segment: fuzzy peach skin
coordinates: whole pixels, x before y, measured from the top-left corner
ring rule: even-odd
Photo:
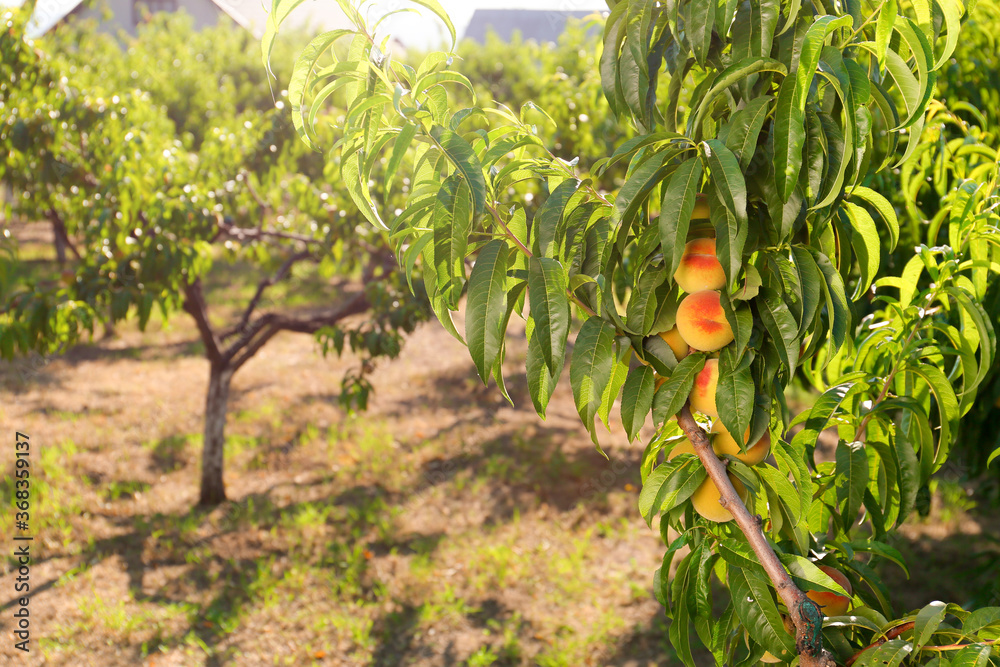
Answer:
[[[690,441],[686,438],[678,441],[676,445],[672,448],[666,458],[667,461],[682,453],[696,454]]]
[[[710,478],[706,478],[691,497],[694,508],[702,517],[714,522],[726,522],[732,520],[733,516],[729,510],[722,506],[719,502],[721,495],[717,487]],[[747,490],[740,480],[730,474],[729,478],[740,498],[746,503],[747,497]]]
[[[712,352],[720,349],[734,340],[734,335],[721,304],[719,292],[712,290],[703,290],[686,296],[677,308],[676,324],[679,334],[690,347],[700,351]]]
[[[715,394],[719,375],[717,359],[708,359],[703,368],[697,375],[689,399],[691,408],[707,415],[714,419],[718,417]]]
[[[740,445],[725,427],[719,419],[713,423],[710,433],[715,434],[712,440],[713,448],[717,455],[722,456],[727,454],[735,457],[747,465],[751,466],[759,463],[765,459],[770,451],[771,441],[770,431],[765,432],[764,436],[749,448],[746,453],[741,452]],[[745,437],[750,436],[748,427]]]
[[[674,280],[683,291],[689,294],[708,289],[720,289],[727,283],[723,268],[716,255],[716,243],[714,238],[697,238],[688,242],[674,275]]]
[[[659,334],[659,335],[670,347],[676,359],[679,361],[688,355],[690,351],[688,345],[681,336],[676,326],[668,330]]]
[[[850,606],[851,599],[845,596],[823,591],[810,590],[806,592],[807,597],[818,604],[825,617],[845,615]],[[850,594],[853,592],[850,582],[844,574],[834,568],[824,565],[817,566]]]

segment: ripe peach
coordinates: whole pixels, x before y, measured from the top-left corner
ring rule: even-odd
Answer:
[[[713,352],[720,349],[734,340],[734,334],[721,305],[719,292],[712,290],[704,290],[687,295],[678,306],[676,321],[677,330],[685,342],[697,351]]]
[[[713,449],[720,457],[727,454],[732,455],[747,465],[756,465],[765,459],[770,451],[771,439],[770,432],[765,432],[764,436],[749,448],[746,453],[741,453],[740,446],[725,427],[720,420],[715,420],[710,433],[716,434],[713,440]],[[750,436],[748,427],[745,437]]]
[[[676,326],[660,334],[659,335],[670,347],[673,352],[675,357],[679,361],[688,355],[690,351],[688,344],[684,340],[679,333]]]
[[[733,516],[730,511],[722,506],[719,502],[721,495],[715,484],[710,478],[706,478],[691,497],[694,508],[702,517],[714,522],[726,522],[732,520]],[[737,478],[730,474],[729,478],[740,498],[747,502],[747,492],[745,486]]]
[[[844,615],[850,607],[850,597],[822,591],[811,590],[806,592],[807,597],[817,603],[825,616],[837,616]],[[844,574],[834,568],[824,565],[817,566],[846,590],[849,595],[853,592],[850,582]]]
[[[674,275],[674,280],[683,291],[690,294],[704,290],[711,290],[723,288],[726,283],[726,277],[722,266],[716,256],[716,243],[714,238],[696,238],[687,243],[679,265]]]
[[[708,359],[703,369],[697,374],[692,391],[689,397],[691,408],[699,411],[714,418],[718,417],[715,395],[719,375],[717,359]]]
[[[686,437],[678,442],[670,451],[666,458],[667,461],[682,453],[696,454],[692,444]]]

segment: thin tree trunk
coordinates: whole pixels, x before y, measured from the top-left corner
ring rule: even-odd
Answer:
[[[58,265],[61,267],[65,266],[66,262],[66,251],[67,245],[65,240],[64,233],[61,229],[59,223],[55,221],[52,222],[54,241],[54,246]]]
[[[230,367],[212,363],[209,384],[206,400],[202,471],[201,487],[199,505],[212,506],[225,502],[226,498],[223,475],[225,429],[229,392],[233,371]]]

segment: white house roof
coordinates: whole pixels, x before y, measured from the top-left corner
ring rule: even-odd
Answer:
[[[33,14],[26,29],[26,36],[33,39],[41,36],[81,4],[82,0],[38,0]],[[0,6],[13,7],[19,7],[24,4],[24,0],[0,0]]]
[[[310,27],[322,30],[351,27],[348,19],[334,2],[327,0],[306,0],[290,13],[284,24],[291,28],[298,27]],[[261,0],[211,0],[219,8],[239,25],[250,31],[256,37],[262,37],[270,7],[270,2],[265,6]],[[82,3],[82,0],[37,0],[35,10],[26,30],[27,37],[34,39],[44,34]],[[19,7],[25,0],[0,0],[0,6]]]
[[[291,12],[282,25],[290,28],[307,27],[325,31],[340,28],[352,28],[351,23],[336,3],[331,0],[306,0]],[[271,3],[267,2],[266,7],[262,0],[211,0],[237,23],[251,32],[255,37],[260,38],[264,32]]]

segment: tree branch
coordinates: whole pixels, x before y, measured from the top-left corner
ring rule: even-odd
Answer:
[[[234,327],[222,333],[221,338],[224,341],[239,332],[245,330],[253,313],[260,301],[266,289],[276,284],[285,278],[294,264],[311,256],[311,252],[303,251],[289,256],[274,275],[263,279],[259,283],[255,293],[244,312],[238,324]]]
[[[252,239],[278,238],[297,242],[309,245],[322,245],[320,240],[305,235],[288,232],[284,232],[259,228],[254,229],[242,228],[236,226],[219,215],[217,218],[217,224],[221,233],[235,238],[239,240]]]
[[[835,667],[835,662],[831,654],[823,648],[821,631],[823,616],[818,606],[801,591],[793,582],[764,535],[758,519],[752,516],[730,481],[724,462],[716,456],[706,433],[696,422],[690,410],[689,403],[686,402],[677,416],[677,422],[688,438],[712,481],[721,493],[720,503],[732,514],[737,525],[744,534],[787,609],[797,630],[796,647],[799,654],[801,667]]]
[[[58,238],[72,253],[79,262],[83,258],[69,237],[64,221],[55,209],[49,208],[49,214],[50,220],[53,224],[54,232]]]
[[[195,319],[201,337],[206,349],[206,354],[213,365],[221,364],[224,360],[219,348],[219,344],[208,320],[207,306],[205,302],[200,279],[196,280],[185,286],[185,297],[183,309]]]
[[[314,334],[324,327],[335,325],[347,317],[365,312],[371,307],[363,290],[338,309],[306,317],[293,317],[275,314],[267,314],[254,323],[253,332],[250,336],[241,337],[227,352],[226,357],[234,370],[238,369],[258,352],[274,335],[281,331]]]

